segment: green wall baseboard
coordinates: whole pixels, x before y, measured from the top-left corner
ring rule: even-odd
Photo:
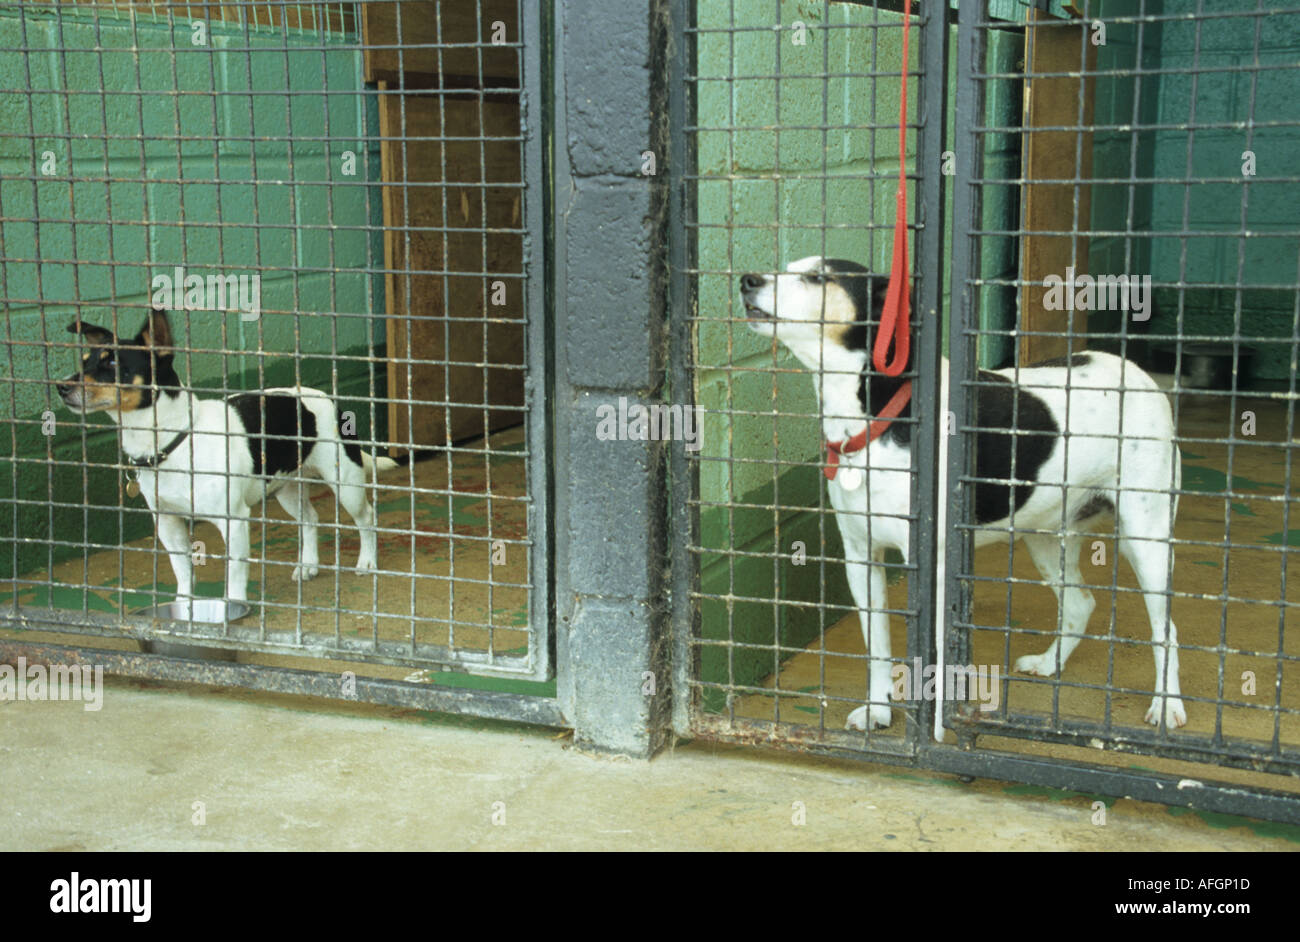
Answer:
[[[841,561],[843,552],[838,529],[829,510],[823,515],[816,508],[823,479],[818,468],[810,466],[790,470],[776,483],[747,492],[737,503],[789,507],[775,523],[771,511],[724,507],[710,508],[700,516],[701,546],[718,549],[703,553],[700,563],[701,611],[701,680],[708,685],[755,685],[776,674],[782,664],[854,608]],[[755,527],[736,525],[736,515],[762,514],[766,519],[765,529],[741,545],[733,545],[734,533],[753,532]],[[705,686],[701,701],[705,712],[725,713],[727,690]],[[801,566],[793,560],[794,543],[802,541],[807,560]]]

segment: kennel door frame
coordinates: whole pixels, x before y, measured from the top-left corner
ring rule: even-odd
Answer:
[[[967,431],[977,426],[972,390],[977,371],[977,346],[984,330],[980,325],[982,240],[1001,234],[983,223],[984,139],[1004,129],[990,126],[984,112],[987,84],[1008,79],[986,67],[987,35],[995,23],[985,3],[966,3],[959,9],[955,152],[970,155],[965,171],[954,177],[951,287],[952,309],[948,322],[950,373],[949,407],[955,419],[955,434],[949,436],[947,507],[945,661],[951,665],[971,662],[972,586],[980,578],[974,574],[972,488],[963,483],[975,475],[973,437]],[[943,705],[943,726],[955,732],[971,763],[939,759],[948,768],[981,766],[987,769],[1025,770],[1033,784],[1047,784],[1055,778],[1047,772],[1053,764],[1097,783],[1095,790],[1236,813],[1300,822],[1300,800],[1294,794],[1268,789],[1249,789],[1200,783],[1202,799],[1194,800],[1169,776],[1087,764],[996,752],[974,745],[980,734],[1123,752],[1261,772],[1295,775],[1299,766],[1294,748],[1284,750],[1237,738],[1171,732],[1145,725],[1065,719],[1053,727],[1051,714],[1009,713],[994,720],[971,701]],[[1060,319],[1061,339],[1080,340],[1071,350],[1081,352],[1087,333],[1076,335],[1077,321]],[[1093,115],[1080,104],[1079,134],[1090,136]],[[1016,291],[1037,291],[1022,268]],[[1029,188],[1027,161],[1020,172],[1022,201]],[[1029,222],[1022,216],[1014,236],[1029,236]],[[1093,614],[1090,637],[1099,640],[1099,615]],[[1250,810],[1232,808],[1234,792]],[[1038,16],[1023,25],[1026,31],[1040,27]],[[1078,27],[1087,43],[1087,24],[1078,20]],[[1145,649],[1130,652],[1147,658]],[[1016,132],[1024,142],[1027,131]]]
[[[693,642],[700,630],[700,565],[691,548],[699,545],[699,467],[689,459],[681,441],[670,447],[670,479],[675,482],[669,511],[672,538],[673,728],[678,736],[761,745],[777,745],[826,754],[915,765],[924,753],[936,720],[936,703],[922,699],[913,702],[907,715],[895,716],[903,737],[809,727],[808,733],[789,725],[722,715],[707,716],[701,709],[699,655]],[[941,310],[946,277],[944,237],[946,226],[942,175],[922,169],[940,166],[947,132],[945,118],[950,13],[941,5],[942,16],[928,16],[914,5],[911,25],[920,69],[911,73],[921,92],[914,99],[916,120],[907,127],[916,134],[915,165],[907,177],[914,187],[908,229],[915,243],[909,262],[914,292],[914,403],[939,402],[942,347]],[[699,178],[693,129],[696,125],[696,20],[693,0],[671,0],[672,38],[681,53],[672,57],[669,79],[670,149],[669,162],[669,310],[688,314],[670,319],[670,377],[674,401],[695,404],[693,323],[698,312],[696,182]],[[938,464],[941,412],[920,407],[914,420],[915,456],[911,474],[910,571],[907,607],[907,651],[892,658],[899,663],[918,657],[931,665],[936,659],[933,627],[939,614],[937,587]],[[836,527],[828,511],[826,527]]]
[[[754,721],[698,723],[698,657],[692,645],[701,621],[699,564],[689,547],[698,541],[698,470],[679,443],[669,453],[672,489],[669,507],[672,557],[673,729],[677,736],[857,760],[875,761],[958,776],[967,782],[978,777],[1300,824],[1300,803],[1293,792],[1195,779],[1167,773],[1009,751],[977,743],[981,730],[958,717],[959,704],[947,700],[940,711],[923,702],[898,749],[866,749],[861,735],[851,742],[845,734],[808,727],[806,735]],[[952,353],[949,407],[961,423],[971,402],[961,384],[974,369],[971,318],[979,282],[979,251],[982,231],[979,183],[982,88],[978,80],[988,11],[986,2],[967,2],[925,26],[921,49],[926,83],[940,83],[939,99],[955,111],[955,136],[947,138],[943,120],[922,121],[922,142],[933,163],[920,165],[920,204],[939,195],[939,208],[950,194],[953,201],[948,226],[918,227],[917,240],[943,248],[945,234],[952,235],[951,251],[940,256],[951,291],[950,317],[929,317],[932,300],[923,287],[917,325],[922,341],[917,352],[927,363],[939,344],[944,324]],[[690,225],[695,219],[697,165],[690,129],[697,123],[690,77],[695,74],[694,0],[670,0],[669,42],[678,44],[669,72],[669,310],[679,315],[669,320],[670,376],[675,401],[694,404],[692,318],[698,312],[695,271],[699,263]],[[973,556],[968,530],[951,533],[954,521],[966,519],[967,489],[955,488],[973,456],[962,435],[949,436],[947,492],[917,510],[917,560],[927,554],[932,578],[936,573],[934,512],[940,499],[947,499],[945,569],[942,601],[946,663],[965,663],[969,658],[966,636],[950,626],[969,616],[969,582],[960,578]],[[909,650],[938,654],[914,595],[909,592]],[[926,483],[937,480],[919,460],[930,453],[930,433],[945,434],[946,418],[939,410],[928,410],[916,467]],[[957,742],[934,742],[930,721],[936,716],[957,735]],[[956,161],[949,191],[936,158],[950,148]],[[955,99],[947,97],[946,75],[956,68]],[[956,19],[955,57],[949,57],[949,30]],[[915,267],[933,257],[918,246]],[[1203,753],[1194,758],[1209,773],[1213,767]],[[923,96],[933,96],[930,84],[924,84]]]
[[[351,700],[559,727],[571,725],[554,694],[543,689],[555,679],[551,503],[553,454],[549,389],[552,383],[549,289],[550,212],[549,108],[553,90],[549,51],[550,5],[519,1],[521,39],[520,116],[523,178],[523,282],[526,300],[525,420],[529,450],[526,471],[529,486],[527,515],[530,546],[528,652],[526,665],[495,667],[462,658],[409,660],[399,655],[303,646],[292,649],[259,645],[254,630],[228,626],[182,633],[160,632],[158,623],[138,617],[17,607],[0,611],[0,629],[56,633],[75,639],[65,645],[0,636],[0,663],[23,657],[29,662],[100,664],[108,673],[157,680],[215,684],[273,692]],[[234,648],[251,652],[414,667],[520,682],[540,689],[538,693],[399,681],[369,676],[355,677],[353,690],[345,694],[336,671],[279,667],[108,649],[95,646],[95,640],[123,638],[181,643],[197,647]]]

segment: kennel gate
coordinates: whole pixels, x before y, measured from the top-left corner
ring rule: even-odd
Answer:
[[[517,0],[476,0],[471,4],[230,3],[217,6],[45,3],[0,10],[0,81],[13,105],[0,136],[9,165],[0,181],[0,263],[5,295],[5,351],[13,409],[4,420],[6,529],[0,659],[102,664],[109,673],[230,685],[565,725],[554,695],[549,519],[550,421],[547,399],[544,81],[546,10]],[[296,535],[268,509],[252,515],[251,617],[209,627],[130,616],[142,604],[166,602],[173,571],[152,537],[152,517],[127,487],[115,433],[61,410],[52,384],[72,371],[82,351],[64,324],[81,319],[131,338],[151,302],[171,309],[181,380],[209,397],[277,385],[316,385],[340,402],[342,436],[381,456],[391,443],[419,460],[383,475],[369,495],[379,514],[379,571],[349,573],[357,531],[337,506],[321,513],[322,563],[315,582],[289,581]],[[224,566],[216,559],[195,573],[198,589],[220,597]],[[207,289],[254,291],[258,300],[240,309],[224,295],[209,310]],[[218,555],[213,532],[195,529],[197,563]],[[175,277],[174,296],[157,281]]]
[[[805,254],[849,257],[888,272],[894,173],[890,149],[898,126],[900,3],[674,5],[679,67],[673,76],[672,310],[674,387],[705,411],[703,451],[673,451],[674,521],[675,726],[679,734],[768,745],[1299,822],[1300,711],[1281,680],[1300,655],[1285,630],[1297,603],[1286,587],[1300,312],[1295,222],[1249,215],[1249,191],[1266,181],[1277,198],[1300,179],[1276,168],[1242,185],[1239,165],[1209,172],[1201,162],[1251,133],[1283,152],[1300,119],[1279,107],[1284,41],[1260,46],[1264,16],[1286,36],[1300,15],[1255,4],[1199,4],[1195,15],[1166,11],[1162,3],[1068,5],[991,2],[914,5],[910,166],[917,402],[935,402],[940,347],[951,350],[951,416],[924,407],[914,430],[912,561],[889,564],[909,585],[890,590],[896,664],[934,665],[935,589],[944,590],[945,664],[1001,666],[1000,702],[991,712],[947,699],[941,716],[948,743],[931,739],[935,703],[925,698],[895,705],[892,726],[868,733],[842,730],[847,709],[865,702],[866,659],[838,560],[838,535],[821,476],[820,430],[809,375],[750,337],[736,295],[743,272],[773,273]],[[1113,531],[1086,545],[1098,603],[1084,644],[1105,651],[1051,679],[1010,674],[1012,638],[1019,653],[1039,653],[1061,624],[1018,625],[1022,586],[1049,597],[1022,548],[970,552],[975,370],[1069,355],[1111,349],[1184,379],[1172,395],[1184,465],[1171,606],[1179,623],[1190,731],[1145,727],[1133,701],[1151,688],[1152,650],[1130,575],[1118,565]],[[1154,325],[1094,310],[1085,322],[1049,309],[1041,292],[1068,267],[1074,272],[1156,273]],[[1261,298],[1245,284],[1262,257],[1247,241],[1261,229],[1292,265],[1265,276],[1273,330],[1243,330],[1242,309]],[[1183,363],[1195,342],[1222,344],[1232,358],[1227,389],[1202,395]],[[1219,402],[1239,419],[1245,406],[1271,409],[1267,443],[1227,430],[1193,432],[1195,420]],[[1196,77],[1242,83],[1241,114],[1196,118]],[[1241,214],[1218,228],[1197,219],[1192,189],[1214,183]],[[1270,562],[1278,595],[1230,592],[1227,572],[1236,557],[1247,570]],[[1188,242],[1234,256],[1220,278],[1198,279],[1188,272]],[[1263,348],[1275,374],[1273,388],[1245,390],[1245,345]],[[1231,327],[1185,314],[1202,286],[1233,313]],[[1232,464],[1247,446],[1276,469],[1274,486],[1261,488]],[[935,585],[937,501],[947,501],[946,580]],[[1282,532],[1233,539],[1242,504]],[[1232,58],[1200,54],[1210,28],[1245,44]],[[1224,572],[1220,591],[1192,591],[1208,555],[1216,553]],[[1244,611],[1272,628],[1245,643],[1227,632]],[[1221,510],[1224,537],[1189,536],[1204,520],[1206,500]],[[949,425],[948,493],[937,494],[937,441]],[[1255,703],[1231,692],[1243,658],[1252,659]],[[1272,114],[1255,115],[1259,77],[1273,79]],[[1210,683],[1197,685],[1187,666],[1199,659],[1211,663]],[[1178,203],[1177,225],[1141,205]],[[1208,635],[1187,611],[1216,608]],[[1241,723],[1243,709],[1264,720],[1252,736]],[[1132,767],[1127,755],[1151,756],[1158,769]],[[1227,463],[1221,488],[1211,461],[1222,453]],[[1110,44],[1093,44],[1099,22]]]

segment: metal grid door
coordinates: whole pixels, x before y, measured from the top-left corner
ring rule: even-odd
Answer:
[[[737,291],[742,274],[781,272],[791,261],[816,254],[864,263],[883,284],[888,279],[898,162],[902,5],[774,3],[701,4],[682,13],[682,72],[674,78],[680,150],[674,158],[678,245],[674,260],[675,310],[686,311],[676,335],[677,388],[690,390],[704,417],[701,449],[676,452],[674,479],[691,482],[678,509],[674,601],[679,634],[677,725],[694,735],[909,757],[924,739],[933,704],[919,700],[894,705],[892,727],[869,733],[844,730],[846,715],[866,703],[869,659],[844,577],[839,536],[824,487],[820,423],[811,374],[788,354],[749,330]],[[913,10],[906,142],[916,337],[911,376],[919,403],[937,400],[942,214],[939,176],[914,171],[937,161],[943,125],[945,23]],[[913,559],[889,559],[894,665],[931,660],[933,541],[917,537],[934,523],[895,508],[871,511],[901,521],[912,530]],[[907,419],[917,443],[912,480],[914,506],[933,507],[936,478],[934,416]]]
[[[6,117],[0,124],[0,253],[7,393],[0,500],[4,654],[65,660],[73,650],[116,671],[556,721],[548,601],[547,456],[545,369],[541,258],[544,169],[539,109],[543,48],[537,5],[510,0],[463,3],[24,4],[0,12],[0,75]],[[170,606],[182,579],[159,538],[141,486],[175,490],[179,474],[198,525],[181,536],[194,562],[192,621]],[[240,515],[216,504],[279,468],[284,490],[250,509],[246,616],[217,606],[214,624],[200,622],[202,603],[240,597],[225,566]],[[153,478],[113,422],[63,406],[60,382],[121,420],[156,429]],[[335,494],[301,468],[326,438],[339,443],[322,477],[362,461],[365,484]],[[516,678],[512,693],[453,688],[451,671]],[[319,518],[320,559],[312,560],[291,517]],[[309,386],[298,409],[257,391]],[[218,402],[242,395],[239,423]],[[368,538],[378,543],[374,569],[365,568]],[[192,472],[204,460],[222,468],[202,478]],[[204,405],[186,402],[172,381],[196,393]]]
[[[990,734],[1022,740],[1017,750],[1041,753],[1046,741],[1292,774],[1300,772],[1300,638],[1294,630],[1300,597],[1289,564],[1296,544],[1296,367],[1300,352],[1300,231],[1293,211],[1300,189],[1293,156],[1300,130],[1295,54],[1300,4],[1202,1],[1190,4],[1091,2],[1082,18],[1059,9],[1026,10],[995,2],[961,5],[956,151],[973,161],[956,179],[954,286],[963,306],[951,322],[953,401],[959,428],[950,457],[953,497],[949,513],[962,538],[951,539],[947,565],[949,599],[956,600],[948,656],[959,663],[987,661],[1011,668],[996,711],[947,703],[947,721],[963,736]],[[1162,480],[1144,482],[1143,468],[1120,468],[1121,487],[1105,496],[1122,507],[1094,533],[1069,520],[1004,536],[1050,535],[1065,567],[1063,615],[1021,541],[971,555],[970,541],[987,535],[971,517],[976,397],[995,377],[977,370],[998,365],[1010,377],[1049,357],[1087,364],[1114,353],[1143,368],[1120,387],[1120,399],[1148,396],[1151,375],[1170,401],[1180,460]],[[1187,726],[1142,722],[1155,690],[1153,664],[1180,672]],[[1173,531],[1134,540],[1121,508],[1149,498],[1177,509]],[[1035,677],[1021,669],[1039,652],[1083,632],[1070,665]],[[1111,442],[1089,439],[1088,447],[1123,448],[1152,432],[1128,423]],[[1150,621],[1176,635],[1176,649],[1154,643]],[[1136,566],[1158,570],[1140,582]]]
[[[816,254],[859,262],[885,281],[892,240],[901,3],[871,3],[673,4],[677,67],[670,76],[673,357],[672,385],[704,413],[700,449],[672,451],[676,731],[683,735],[876,759],[948,772],[1293,821],[1300,820],[1294,775],[1298,734],[1295,693],[1294,580],[1287,577],[1296,501],[1291,483],[1300,316],[1294,186],[1284,155],[1295,148],[1294,5],[1208,4],[1174,14],[1156,0],[1089,6],[992,0],[933,17],[940,4],[914,6],[913,113],[908,118],[916,402],[939,403],[940,341],[950,358],[948,410],[922,409],[912,424],[911,492],[911,560],[886,559],[893,671],[963,670],[993,678],[992,710],[968,697],[891,696],[887,729],[844,730],[847,715],[867,703],[867,651],[847,587],[841,533],[820,473],[827,464],[812,370],[748,326],[740,295],[741,276],[774,277],[791,261]],[[1126,356],[1154,385],[1125,381],[1113,395],[1169,397],[1177,469],[1147,489],[1151,499],[1177,505],[1176,528],[1161,541],[1169,582],[1140,591],[1114,524],[1086,537],[1066,518],[1040,532],[991,535],[1050,537],[1058,564],[1077,546],[1082,570],[1056,585],[1038,572],[1022,541],[972,551],[981,529],[971,522],[980,388],[1038,363]],[[1187,727],[1144,724],[1157,652],[1147,620],[1153,602],[1177,623]],[[1044,302],[1052,281],[1087,273],[1133,275],[1148,317],[1107,309],[1059,311]],[[1096,594],[1092,627],[1062,674],[1040,678],[1017,668],[1071,631],[1058,614],[1053,589]],[[1152,428],[1119,428],[1103,448],[1144,437]],[[940,441],[947,440],[949,488],[938,494]],[[1012,416],[1012,439],[1032,432]]]

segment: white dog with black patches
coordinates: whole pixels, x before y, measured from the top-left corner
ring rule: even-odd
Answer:
[[[1089,352],[1016,370],[980,371],[977,401],[975,547],[1008,540],[1013,535],[1023,539],[1038,570],[1058,597],[1061,633],[1042,654],[1019,657],[1016,670],[1049,677],[1061,670],[1085,633],[1095,602],[1082,580],[1078,560],[1086,532],[1103,514],[1115,516],[1119,550],[1136,574],[1150,620],[1155,664],[1154,696],[1145,721],[1179,728],[1187,722],[1179,682],[1176,628],[1168,616],[1173,524],[1180,481],[1180,462],[1169,401],[1152,379],[1136,365],[1108,353]],[[791,263],[783,275],[743,275],[740,292],[751,328],[784,344],[816,376],[831,500],[843,540],[847,575],[869,655],[868,703],[849,714],[848,728],[870,729],[890,725],[891,656],[883,553],[892,546],[909,558],[911,435],[911,417],[909,362],[900,378],[875,373],[870,357],[888,280],[853,262],[814,256]],[[946,494],[947,440],[940,434],[939,489]],[[945,527],[941,500],[938,531],[940,566],[944,559]],[[941,401],[948,402],[948,362],[942,361]]]
[[[376,517],[366,493],[368,478],[400,463],[386,457],[373,458],[341,432],[336,404],[324,392],[306,387],[279,388],[234,395],[224,399],[202,399],[183,387],[176,372],[171,328],[165,310],[152,310],[134,339],[121,340],[105,328],[76,321],[67,330],[82,336],[87,344],[79,369],[57,385],[65,406],[79,413],[103,412],[121,427],[121,447],[157,523],[157,533],[169,555],[177,583],[177,597],[187,618],[193,590],[190,520],[206,519],[220,530],[227,552],[226,599],[246,601],[250,552],[250,515],[271,494],[300,526],[300,551],[291,578],[302,582],[318,575],[317,514],[310,501],[310,479],[326,482],[354,520],[361,536],[357,570],[377,568]]]

